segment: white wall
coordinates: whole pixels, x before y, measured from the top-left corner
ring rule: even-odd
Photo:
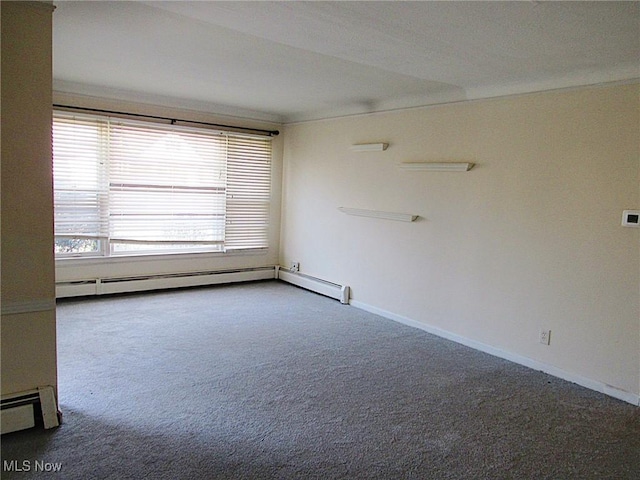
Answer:
[[[280,263],[300,262],[301,272],[351,287],[353,300],[362,306],[379,309],[555,369],[620,391],[621,397],[637,399],[640,392],[640,230],[621,226],[622,210],[640,208],[640,88],[637,84],[547,93],[290,125],[285,129],[283,210]],[[414,161],[470,161],[478,165],[466,173],[401,171],[396,164]],[[347,216],[336,209],[340,206],[417,214],[421,218],[411,223]],[[389,142],[386,152],[358,153],[349,150],[353,143]],[[539,328],[551,329],[551,346],[538,343]]]
[[[146,256],[142,257],[126,257],[98,259],[60,260],[56,261],[56,281],[60,283],[101,278],[117,278],[134,276],[228,270],[272,266],[278,264],[278,252],[280,229],[280,220],[282,165],[282,148],[283,142],[281,134],[272,140],[272,184],[270,217],[269,246],[267,251],[262,253],[227,253]],[[232,117],[209,114],[190,110],[186,110],[79,95],[61,92],[54,92],[53,97],[54,104],[66,105],[131,113],[158,116],[260,129],[279,129],[280,125]]]

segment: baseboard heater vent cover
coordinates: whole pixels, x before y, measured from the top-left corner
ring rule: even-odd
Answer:
[[[36,407],[40,410],[45,430],[59,425],[59,414],[56,403],[53,387],[46,386],[36,389],[9,395],[3,396],[0,402],[0,431],[2,434],[9,433],[34,427],[35,425]]]
[[[233,270],[196,272],[139,276],[118,278],[102,278],[76,282],[56,283],[56,298],[92,295],[98,295],[153,290],[209,285],[238,282],[271,279],[275,278],[274,266],[263,267]]]
[[[276,278],[283,281],[326,296],[338,300],[343,304],[349,304],[350,290],[349,286],[341,285],[330,282],[314,277],[297,272],[293,272],[283,267],[276,267]]]

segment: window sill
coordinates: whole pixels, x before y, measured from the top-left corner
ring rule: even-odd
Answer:
[[[269,248],[260,248],[258,249],[251,249],[233,250],[225,252],[174,253],[154,254],[125,255],[103,256],[89,256],[58,258],[54,259],[56,267],[74,266],[81,265],[101,265],[110,264],[154,262],[162,261],[189,260],[213,258],[223,258],[241,256],[258,256],[268,254]]]

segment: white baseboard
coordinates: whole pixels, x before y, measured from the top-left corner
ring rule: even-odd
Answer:
[[[625,391],[598,381],[569,372],[548,364],[520,355],[500,349],[421,322],[351,299],[350,305],[363,310],[426,332],[489,354],[551,375],[571,382],[636,406],[640,406],[640,395]]]

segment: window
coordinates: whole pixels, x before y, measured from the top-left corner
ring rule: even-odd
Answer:
[[[270,194],[271,143],[270,138],[96,116],[91,116],[54,112],[53,129],[53,157],[55,236],[55,249],[57,257],[99,256],[189,252],[219,252],[243,249],[262,249],[267,247]]]

